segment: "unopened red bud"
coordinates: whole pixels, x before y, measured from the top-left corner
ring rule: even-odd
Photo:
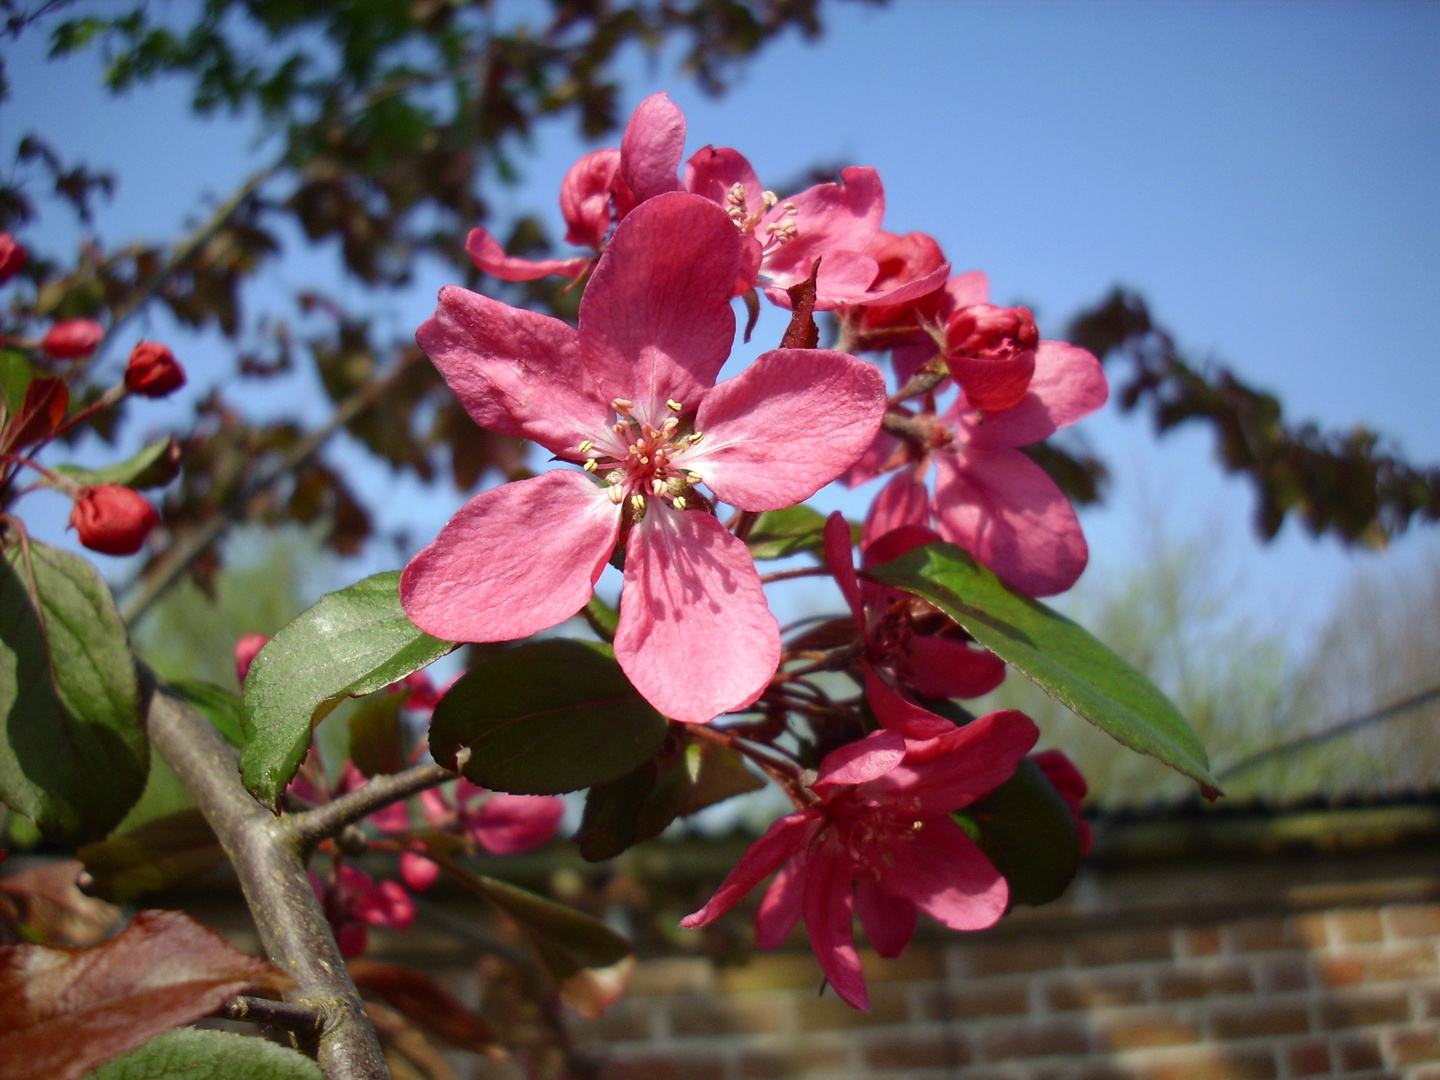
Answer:
[[[155,342],[141,342],[132,350],[124,376],[125,385],[130,392],[143,396],[154,398],[164,397],[184,385],[186,378],[183,368],[175,359],[171,350],[165,345]]]
[[[9,232],[0,232],[0,286],[8,282],[22,270],[28,258],[28,252]]]
[[[82,489],[72,509],[70,525],[76,529],[80,541],[86,548],[110,555],[128,555],[139,551],[151,530],[158,524],[159,518],[149,501],[132,489],[116,484],[103,484]]]
[[[93,354],[104,336],[104,328],[97,322],[90,319],[73,319],[56,323],[45,336],[42,342],[43,351],[52,359],[76,359],[88,357]]]
[[[975,304],[956,310],[947,321],[945,358],[952,375],[960,384],[971,406],[986,411],[997,411],[1014,406],[1024,397],[1034,372],[1036,350],[1040,339],[1033,317],[1027,307],[1004,308],[988,304]]]
[[[268,643],[269,639],[266,635],[255,633],[243,635],[236,643],[234,653],[237,681],[243,686],[254,658],[264,646]]]

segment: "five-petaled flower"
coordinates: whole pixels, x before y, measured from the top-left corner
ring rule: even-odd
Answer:
[[[725,913],[770,873],[779,871],[760,904],[756,925],[756,942],[766,949],[779,946],[803,916],[819,966],[842,999],[856,1008],[868,1009],[868,996],[852,934],[852,916],[857,914],[872,945],[882,957],[898,957],[914,934],[917,909],[956,930],[980,930],[996,923],[1007,907],[1008,883],[951,814],[986,795],[1010,777],[1038,736],[1034,723],[1021,712],[1000,710],[926,741],[908,741],[888,729],[841,747],[825,757],[811,789],[818,798],[812,806],[777,821],[750,847],[705,907],[682,920],[682,927],[703,926]]]
[[[725,211],[699,196],[674,191],[641,203],[618,227],[581,298],[579,328],[451,286],[441,291],[438,309],[416,337],[478,425],[530,439],[583,470],[559,469],[482,492],[463,507],[403,572],[400,595],[408,616],[423,630],[453,642],[521,639],[578,613],[617,546],[623,544],[625,581],[614,648],[618,662],[641,694],[674,720],[701,723],[757,700],[774,673],[780,654],[779,633],[746,546],[719,523],[701,481],[718,500],[745,511],[768,511],[800,503],[843,472],[874,439],[887,403],[879,369],[850,355],[819,349],[782,349],[764,353],[742,374],[714,386],[736,334],[731,298],[742,257],[740,236]]]

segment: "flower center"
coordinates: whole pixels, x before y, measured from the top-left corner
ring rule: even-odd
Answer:
[[[619,419],[611,428],[616,438],[609,453],[588,439],[577,448],[584,459],[584,470],[601,478],[612,502],[618,505],[628,500],[635,521],[644,515],[648,498],[657,497],[668,500],[676,510],[685,510],[692,498],[691,488],[704,480],[698,472],[677,462],[676,457],[703,439],[701,431],[682,434],[680,416],[685,410],[680,402],[669,400],[666,405],[675,415],[669,417],[657,428],[630,415],[635,403],[625,399],[616,399],[611,403]]]
[[[755,235],[757,228],[770,210],[780,204],[778,196],[771,190],[762,191],[760,209],[753,213],[747,211],[748,198],[744,185],[738,182],[729,189],[726,198],[726,211],[743,235]],[[787,201],[783,205],[783,219],[765,224],[757,237],[766,253],[795,238],[798,234],[798,228],[794,218],[799,214],[795,202]]]
[[[923,822],[920,818],[920,801],[915,798],[903,798],[882,807],[848,793],[830,804],[832,836],[847,852],[859,872],[867,872],[877,881],[888,872],[893,862],[891,854],[899,844],[912,842],[923,829]]]

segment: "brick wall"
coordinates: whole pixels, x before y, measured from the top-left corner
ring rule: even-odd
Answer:
[[[1440,847],[1426,843],[1354,842],[1340,830],[1293,844],[1248,841],[1196,856],[1193,834],[1176,850],[1137,854],[1114,844],[1087,868],[1064,901],[1048,909],[1018,912],[984,935],[926,934],[898,961],[863,955],[873,1006],[868,1013],[855,1012],[830,993],[818,996],[819,972],[800,935],[780,953],[756,954],[747,965],[717,969],[700,957],[655,957],[639,965],[630,994],[600,1020],[575,1025],[581,1043],[605,1056],[607,1080],[745,1080],[763,1078],[938,1080],[1297,1080],[1304,1078],[1440,1080]]]

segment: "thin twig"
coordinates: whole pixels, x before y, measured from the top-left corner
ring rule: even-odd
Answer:
[[[798,578],[816,576],[830,576],[830,570],[824,566],[817,567],[806,567],[774,572],[762,575],[760,579],[763,584]]]
[[[234,998],[224,1004],[214,1015],[228,1020],[249,1022],[293,1032],[300,1036],[314,1038],[319,1036],[324,1027],[324,1017],[319,1011],[304,1005],[290,1002],[282,1002],[242,995]]]
[[[363,786],[314,809],[285,815],[280,823],[304,850],[309,850],[321,841],[338,834],[346,827],[387,806],[455,778],[456,774],[430,761],[394,774],[375,777]]]

